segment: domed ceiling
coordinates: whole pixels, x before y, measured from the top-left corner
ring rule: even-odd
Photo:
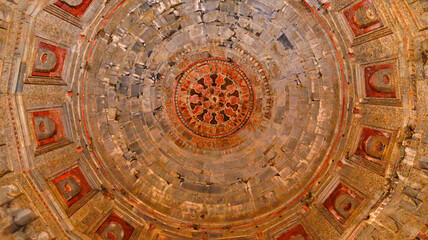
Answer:
[[[428,6],[425,1],[391,0],[309,0],[305,1],[271,0],[121,0],[98,0],[18,1],[0,1],[0,66],[2,82],[0,88],[2,119],[0,123],[0,221],[1,239],[256,239],[426,239],[428,230],[427,175],[428,171],[427,144],[427,52]]]
[[[93,142],[93,152],[114,182],[129,193],[127,197],[163,218],[171,218],[189,225],[214,228],[246,224],[267,216],[292,201],[308,187],[320,170],[334,139],[335,130],[339,122],[339,79],[331,47],[322,45],[315,32],[304,22],[292,21],[299,18],[294,6],[287,7],[288,12],[278,12],[275,18],[259,13],[246,4],[240,4],[247,12],[241,16],[234,16],[236,4],[228,3],[215,4],[203,6],[186,3],[170,7],[147,19],[153,9],[143,3],[122,11],[130,18],[120,22],[112,19],[104,25],[102,33],[92,47],[82,90],[85,107],[81,109],[88,123],[86,137]],[[199,7],[218,12],[212,17],[194,11]],[[110,38],[109,29],[124,29],[120,35],[113,31]],[[253,29],[270,29],[263,36]],[[311,49],[309,40],[313,41],[320,49]],[[289,29],[280,26],[286,22]],[[122,13],[120,8],[115,14]]]

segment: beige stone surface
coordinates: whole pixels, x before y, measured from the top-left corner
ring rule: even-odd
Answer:
[[[0,210],[0,239],[99,239],[108,232],[111,238],[123,230],[125,239],[284,239],[292,229],[302,229],[309,239],[428,239],[428,95],[426,38],[428,31],[426,2],[422,0],[244,0],[201,0],[111,1],[93,0],[52,2],[41,0],[0,0],[0,189],[19,188],[19,195],[0,191]],[[207,86],[220,91],[221,82],[180,83],[183,75],[191,64],[214,58],[217,67],[226,62],[245,75],[255,97],[250,104],[244,104],[245,87],[234,78],[236,91],[230,90],[227,101],[196,89]],[[224,137],[220,128],[240,121],[218,119],[205,122],[195,103],[211,114],[209,107],[223,108],[219,101],[229,107],[240,100],[236,113],[251,105],[249,117],[237,131]],[[65,56],[56,55],[60,74],[42,70],[33,82],[39,41],[67,50]],[[56,127],[52,139],[37,139],[35,127],[44,132],[44,126],[35,124],[31,115],[35,113],[53,118]],[[373,93],[369,72],[377,69],[392,75],[381,79],[396,95],[392,97],[380,91]],[[381,133],[388,138],[388,145],[370,145]],[[220,73],[216,68],[197,78],[216,79]],[[186,121],[177,112],[185,108],[195,110]],[[213,135],[207,130],[196,130],[189,122],[216,129]],[[183,106],[175,105],[177,96],[186,96]],[[342,202],[343,196],[353,199],[354,207]],[[69,200],[61,194],[79,192]],[[67,184],[61,190],[56,183],[65,180]],[[175,86],[191,86],[187,93]],[[55,118],[52,111],[58,111],[62,118]],[[385,66],[393,66],[391,70],[381,70]],[[81,174],[72,171],[77,165]],[[230,100],[233,93],[238,100]]]

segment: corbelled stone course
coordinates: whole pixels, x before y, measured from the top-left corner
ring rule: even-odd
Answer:
[[[427,182],[428,165],[427,102],[427,6],[424,0],[149,0],[145,1],[59,0],[52,1],[0,0],[0,239],[292,239],[428,239]]]

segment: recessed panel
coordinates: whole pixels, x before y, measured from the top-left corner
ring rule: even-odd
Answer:
[[[364,199],[355,192],[340,182],[338,185],[325,201],[323,202],[323,206],[343,225],[351,216],[354,212],[356,208],[360,205],[363,200]]]
[[[350,8],[344,12],[345,17],[349,25],[353,32],[356,37],[374,30],[384,26],[371,0],[363,0]]]
[[[111,239],[120,240],[129,240],[134,230],[134,227],[133,227],[116,214],[112,212],[98,229],[96,232],[98,236],[105,240],[113,240]]]
[[[65,58],[67,53],[67,50],[63,48],[50,44],[43,42],[39,42],[37,45],[36,56],[32,72],[32,76],[49,77],[54,77],[61,78],[64,65]]]
[[[284,233],[275,239],[280,240],[311,240],[311,239],[308,234],[305,230],[302,225],[299,225],[295,227]]]
[[[89,6],[91,4],[92,0],[60,0],[56,2],[55,1],[55,5],[61,8],[71,14],[75,16],[80,18],[85,12]]]
[[[34,112],[31,113],[36,138],[37,146],[41,146],[45,145],[65,139],[65,134],[64,129],[63,122],[60,109],[53,109],[55,110],[50,110]]]
[[[52,180],[52,182],[56,187],[68,207],[72,206],[74,204],[81,199],[93,189],[91,187],[82,173],[79,167],[76,167],[59,176]]]

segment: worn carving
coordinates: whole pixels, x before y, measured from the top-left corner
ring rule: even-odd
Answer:
[[[69,207],[71,206],[88,194],[92,189],[88,182],[84,176],[80,168],[77,166],[68,171],[52,180],[53,183],[65,201],[66,205]]]
[[[84,1],[82,0],[60,0],[60,2],[62,2],[66,4],[71,7],[76,7],[82,3]]]
[[[51,239],[50,235],[46,232],[42,232],[38,234],[36,239],[39,240],[49,240]]]
[[[98,229],[96,232],[102,239],[107,240],[115,239],[122,240],[129,240],[134,230],[134,227],[133,227],[116,214],[113,211],[107,218],[103,223]]]
[[[17,186],[13,185],[6,185],[8,186],[4,186],[0,187],[0,206],[2,206],[10,202],[16,198],[21,194],[21,192]]]
[[[384,25],[379,17],[373,4],[371,0],[363,0],[345,11],[344,12],[345,17],[355,36],[359,36],[384,26]]]
[[[34,122],[36,133],[36,134],[38,141],[40,141],[45,140],[50,138],[55,134],[56,126],[53,120],[49,117],[45,116],[40,116],[42,117],[38,117],[34,118]]]
[[[275,239],[280,240],[309,240],[311,239],[308,234],[305,230],[302,225],[299,225],[289,230],[278,237]]]
[[[3,152],[0,152],[1,156],[0,154],[0,157],[4,157],[0,160],[0,178],[4,176],[5,175],[10,172],[10,171],[6,157],[6,155],[1,154]],[[0,151],[4,150],[0,148]]]
[[[366,97],[389,98],[396,98],[394,75],[394,64],[390,63],[386,64],[371,66],[369,66],[364,69],[364,73],[366,93]]]
[[[125,236],[125,233],[123,227],[119,224],[115,222],[110,222],[102,232],[100,236],[104,239],[114,239],[123,240]]]
[[[75,177],[70,176],[62,180],[56,184],[57,187],[61,194],[65,199],[68,202],[72,200],[75,197],[81,192],[81,188]]]
[[[66,11],[72,15],[79,18],[83,16],[90,4],[91,4],[92,0],[60,0],[54,3],[54,4],[59,7]]]
[[[5,132],[0,131],[0,159],[7,156],[9,166],[0,167],[0,177],[4,169],[15,170],[0,179],[2,183],[13,181],[25,193],[16,198],[0,187],[0,231],[16,222],[14,235],[0,239],[64,239],[68,237],[91,239],[394,239],[424,238],[426,229],[423,213],[427,198],[425,181],[428,163],[424,156],[426,145],[426,81],[422,77],[422,66],[427,64],[427,54],[419,52],[426,33],[418,30],[408,3],[422,5],[422,0],[387,1],[379,0],[318,0],[296,1],[290,0],[130,1],[58,0],[47,2],[32,1],[28,5],[17,0],[0,3],[0,12],[6,13],[6,20],[0,22],[1,83],[0,94]],[[27,220],[12,215],[21,205],[29,206],[41,217],[24,227]],[[39,41],[68,50],[63,59],[54,48],[39,47]],[[353,234],[361,225],[371,225],[366,235]],[[64,140],[77,142],[59,150],[59,143]],[[53,80],[64,79],[68,86],[53,86]],[[206,61],[209,69],[203,68],[202,60],[218,57],[220,61]],[[42,155],[36,153],[42,148],[56,150]],[[361,127],[377,129],[381,134],[366,131]],[[233,70],[240,73],[240,66],[246,74],[234,75]],[[199,70],[197,78],[188,73]]]
[[[412,15],[413,19],[416,23],[420,31],[425,30],[428,28],[428,1],[426,0],[406,0],[406,3]]]
[[[33,126],[35,131],[37,146],[41,146],[61,140],[65,138],[64,128],[60,109],[53,110],[44,111],[36,112],[31,113],[33,121]]]
[[[56,54],[52,51],[48,49],[46,49],[40,48],[37,53],[37,55],[35,65],[35,71],[38,72],[50,72],[54,69],[57,64],[57,59]]]
[[[421,169],[428,170],[428,157],[425,156],[423,157],[419,160],[419,166]]]
[[[329,196],[323,203],[323,206],[343,225],[350,217],[355,210],[361,203],[363,200],[363,198],[347,187],[344,184],[340,183],[338,185]]]
[[[44,42],[40,41],[37,46],[37,52],[33,71],[31,76],[48,77],[54,77],[61,78],[67,51],[66,49]]]
[[[361,133],[356,152],[356,154],[362,157],[373,161],[378,162],[383,159],[383,156],[389,143],[391,136],[391,134],[368,128],[363,128]]]
[[[25,208],[17,211],[13,213],[12,218],[13,219],[11,224],[6,228],[6,231],[12,234],[34,221],[36,218],[36,216],[31,209],[27,208]]]

